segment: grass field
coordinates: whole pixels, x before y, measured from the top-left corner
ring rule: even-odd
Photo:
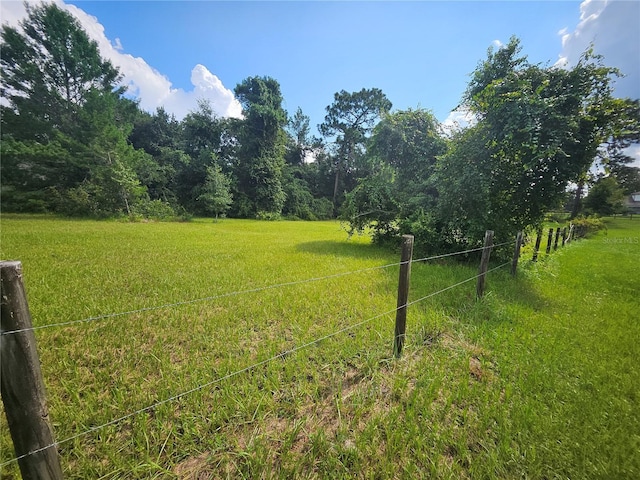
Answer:
[[[59,445],[66,479],[135,478],[640,478],[640,363],[640,220],[608,220],[608,230],[592,238],[572,243],[533,264],[524,256],[516,280],[503,268],[489,274],[485,299],[476,302],[474,281],[410,306],[404,355],[398,361],[392,358],[394,314],[379,315],[395,309],[398,266],[333,276],[399,262],[398,253],[371,246],[366,238],[348,238],[336,222],[261,222],[237,220],[131,224],[3,215],[1,258],[21,260],[34,324],[40,326],[123,312],[132,313],[35,331],[57,440],[62,440],[213,381],[212,385]],[[476,275],[478,264],[439,260],[412,266],[411,301]],[[216,379],[366,320],[361,325],[221,381]],[[3,412],[0,421],[0,462],[10,461],[14,455]],[[15,462],[3,467],[2,478],[20,478]],[[268,289],[262,287],[327,276],[331,278]],[[183,304],[143,311],[139,309],[175,303]]]

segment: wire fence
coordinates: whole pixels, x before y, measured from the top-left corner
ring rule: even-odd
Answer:
[[[235,291],[183,301],[158,305],[125,311],[105,314],[80,319],[42,325],[19,329],[0,332],[0,336],[16,334],[22,332],[39,330],[58,327],[65,327],[83,323],[88,323],[158,310],[217,300],[245,294],[256,293],[274,289],[311,283],[389,268],[403,265],[408,262],[397,262],[390,264],[328,275],[300,280],[275,284],[249,289]],[[515,243],[512,241],[486,247],[482,247],[412,260],[409,263],[422,263],[433,260],[481,251],[492,248],[513,244]]]
[[[279,353],[271,357],[212,380],[173,396],[169,397],[100,425],[95,426],[76,434],[20,456],[0,464],[1,468],[27,457],[70,442],[76,439],[110,426],[117,424],[142,413],[150,411],[160,406],[180,399],[186,396],[239,375],[250,371],[279,359],[284,358],[292,354],[328,339],[362,326],[384,316],[393,314],[399,310],[419,303],[477,279],[482,275],[489,273],[504,267],[511,262],[506,262],[483,273],[476,275],[410,302],[348,326],[341,329]],[[404,262],[397,263],[376,268],[385,268],[399,265]],[[289,285],[297,282],[291,282],[283,285]],[[419,259],[414,261],[425,261],[425,259]],[[374,269],[365,269],[360,271],[366,271]],[[9,333],[18,333],[14,331]],[[331,278],[331,276],[323,278]]]
[[[345,332],[352,330],[385,316],[390,315],[484,276],[489,273],[501,269],[512,262],[506,262],[491,269],[482,271],[476,275],[412,301],[408,301],[401,305],[389,310],[317,338],[311,341],[284,351],[268,358],[201,384],[195,387],[126,414],[100,425],[92,427],[76,434],[15,457],[0,464],[1,468],[36,454],[61,445],[119,423],[145,412],[150,411],[162,405],[175,401],[191,394],[287,356]],[[1,335],[10,335],[48,328],[61,327],[91,322],[161,309],[174,307],[263,291],[325,280],[415,263],[422,263],[433,260],[487,250],[516,243],[511,241],[495,245],[491,245],[467,250],[417,259],[413,259],[380,266],[294,281],[281,283],[250,289],[240,290],[212,296],[115,313],[106,314],[82,319],[13,330],[3,331]]]

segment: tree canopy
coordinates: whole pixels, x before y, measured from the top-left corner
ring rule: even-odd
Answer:
[[[640,170],[632,165],[627,148],[640,142],[640,104],[638,99],[615,99],[611,84],[618,72],[588,49],[574,67],[564,68],[529,63],[517,37],[499,49],[491,49],[473,72],[460,105],[475,118],[469,127],[446,133],[431,112],[423,108],[392,111],[392,101],[378,88],[336,92],[319,127],[322,138],[311,137],[310,119],[299,106],[289,117],[279,82],[270,76],[249,76],[233,90],[243,109],[242,119],[219,118],[206,100],[180,121],[161,108],[152,113],[142,111],[136,102],[127,98],[117,69],[100,55],[99,49],[72,15],[55,4],[27,5],[27,18],[17,27],[1,27],[0,88],[5,101],[1,106],[2,210],[100,217],[118,216],[166,218],[195,215],[308,219],[343,218],[352,232],[372,231],[376,240],[396,242],[401,233],[414,233],[417,245],[431,251],[477,245],[486,229],[495,230],[497,238],[509,238],[518,230],[537,227],[547,213],[565,202],[569,185],[576,185],[575,214],[581,207],[582,190],[593,185],[584,207],[602,213],[617,211],[621,195],[640,190]]]

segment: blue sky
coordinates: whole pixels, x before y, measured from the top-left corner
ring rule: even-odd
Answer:
[[[142,108],[152,111],[161,104],[179,118],[195,108],[198,98],[209,98],[220,115],[239,116],[239,107],[232,94],[233,88],[247,76],[264,75],[273,77],[280,83],[286,108],[292,115],[299,106],[311,119],[312,133],[323,120],[326,106],[332,102],[335,91],[377,87],[386,94],[396,109],[423,107],[432,110],[440,121],[450,121],[463,115],[453,114],[474,68],[486,56],[487,48],[506,43],[513,34],[519,37],[530,61],[553,65],[562,58],[572,65],[591,41],[608,64],[619,67],[629,77],[619,82],[618,94],[640,98],[640,3],[636,1],[508,1],[338,2],[257,2],[65,1],[56,1],[77,16],[90,35],[97,39],[104,56],[121,68],[132,95],[139,97]],[[14,23],[24,9],[19,2],[1,1],[2,22]]]

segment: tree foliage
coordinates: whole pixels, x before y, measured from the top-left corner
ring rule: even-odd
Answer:
[[[10,129],[15,140],[28,140],[49,141],[56,131],[69,136],[77,135],[79,111],[93,92],[110,93],[116,88],[119,73],[110,62],[102,59],[96,42],[91,40],[71,14],[55,5],[46,3],[34,6],[26,3],[28,17],[16,28],[6,25],[2,26],[2,54],[0,60],[2,72],[2,96],[10,102],[10,108],[3,111],[3,126]]]
[[[621,213],[624,211],[624,200],[625,196],[623,191],[616,181],[615,177],[610,176],[599,179],[590,189],[588,195],[585,199],[585,211],[590,214],[609,215]]]
[[[271,77],[249,77],[235,87],[235,93],[243,108],[244,117],[240,126],[236,168],[239,194],[249,201],[249,213],[265,212],[280,215],[285,201],[285,196],[282,186],[282,170],[284,166],[285,143],[286,135],[284,129],[287,123],[287,115],[282,106],[283,101],[278,82]]]
[[[520,55],[519,41],[514,37],[506,47],[488,54],[488,59],[478,67],[463,99],[463,105],[475,114],[478,122],[453,140],[452,147],[439,166],[438,182],[441,199],[440,215],[446,232],[452,240],[469,236],[481,240],[483,230],[493,229],[499,238],[508,238],[518,230],[539,224],[547,212],[560,205],[569,182],[580,182],[598,155],[602,144],[612,135],[615,103],[611,95],[611,79],[616,70],[603,66],[602,59],[587,51],[575,67],[568,69],[533,65]]]
[[[436,194],[432,179],[438,156],[446,152],[446,142],[441,133],[439,123],[428,110],[409,110],[384,115],[381,121],[377,124],[369,141],[366,158],[372,173],[359,181],[357,186],[347,195],[347,199],[343,208],[342,217],[350,222],[352,231],[363,231],[368,227],[372,228],[377,238],[381,239],[396,235],[402,227],[401,223],[411,222],[434,207]]]
[[[381,116],[389,111],[393,107],[391,103],[381,90],[376,88],[368,89],[364,88],[357,92],[350,93],[343,90],[334,95],[334,102],[326,108],[327,114],[324,121],[318,128],[325,137],[334,138],[335,151],[333,165],[334,177],[333,200],[335,205],[341,193],[352,188],[358,177],[360,163],[365,152],[366,139]]]
[[[44,4],[37,6],[27,5],[28,16],[18,28],[2,26],[2,91],[10,106],[2,106],[3,186],[3,197],[9,207],[42,210],[56,210],[71,214],[105,216],[120,212],[131,214],[135,204],[145,198],[146,190],[140,183],[135,170],[145,159],[144,153],[136,151],[128,142],[130,122],[137,111],[137,105],[119,96],[123,91],[117,88],[118,72],[111,64],[100,57],[96,43],[90,40],[72,15],[53,4]]]
[[[220,215],[224,215],[230,207],[232,203],[232,195],[230,191],[230,180],[222,171],[218,165],[214,164],[206,169],[207,172],[205,182],[201,190],[201,194],[196,199],[203,203],[205,210],[215,215],[216,221]]]
[[[323,139],[311,137],[309,117],[299,108],[289,119],[278,81],[266,76],[247,77],[234,90],[244,110],[242,119],[220,119],[206,100],[179,122],[161,108],[149,114],[125,96],[116,67],[100,56],[98,48],[73,16],[55,4],[27,5],[27,18],[17,27],[3,26],[0,86],[5,102],[1,105],[2,205],[4,211],[49,212],[98,217],[123,215],[167,218],[177,215],[226,215],[256,218],[326,219],[340,212],[352,231],[372,231],[376,241],[395,241],[400,234],[413,233],[417,244],[432,251],[479,244],[486,229],[494,229],[497,238],[508,238],[518,230],[539,225],[545,213],[566,200],[568,183],[578,184],[575,206],[580,207],[580,193],[592,176],[588,168],[598,159],[602,173],[584,203],[589,210],[603,213],[617,211],[621,194],[640,190],[640,170],[632,166],[627,147],[640,141],[640,102],[612,97],[611,80],[618,74],[589,50],[572,69],[533,65],[521,53],[520,42],[515,38],[499,50],[491,50],[473,73],[460,105],[476,118],[470,127],[445,135],[431,112],[421,109],[391,112],[391,102],[379,88],[336,92],[319,129]]]

